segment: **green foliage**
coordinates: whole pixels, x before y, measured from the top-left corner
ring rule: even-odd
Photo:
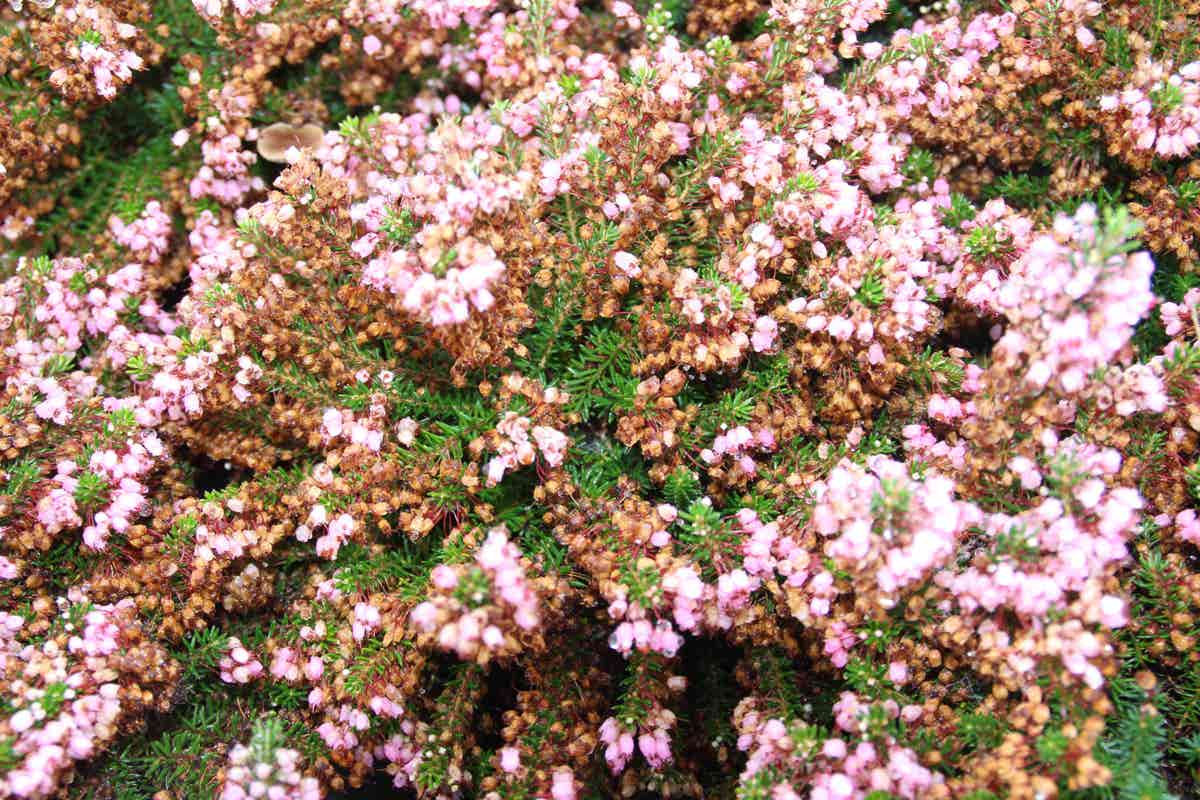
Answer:
[[[1008,205],[1017,208],[1032,208],[1041,203],[1049,190],[1049,177],[1032,175],[1024,173],[1010,173],[1001,176],[983,189],[982,194],[985,199],[1003,198]]]
[[[842,671],[847,683],[855,693],[867,700],[873,701],[883,698],[887,687],[886,668],[884,664],[868,659],[855,657],[849,660]]]
[[[964,249],[973,259],[980,262],[1002,257],[1014,251],[1011,239],[1000,229],[996,226],[980,226],[971,229],[963,243]]]
[[[1104,46],[1104,55],[1107,62],[1118,69],[1123,71],[1133,69],[1133,60],[1132,51],[1128,39],[1128,31],[1124,26],[1105,26],[1102,31],[1102,35]]]
[[[170,129],[160,115],[171,115],[170,109],[161,109],[152,101],[175,91],[169,86],[161,89],[121,96],[122,100],[109,106],[89,119],[84,134],[79,168],[63,174],[55,187],[61,202],[58,208],[38,220],[37,227],[43,238],[46,251],[53,252],[62,237],[69,235],[75,238],[94,236],[106,227],[111,216],[128,207],[143,208],[148,200],[161,196],[165,192],[162,176],[168,169],[179,165],[179,157],[169,140]],[[143,105],[133,111],[126,96],[136,96]],[[134,144],[130,153],[128,143],[117,149],[112,142],[123,139]],[[167,131],[153,138],[145,139],[145,131]],[[136,133],[127,136],[128,126],[133,126]]]
[[[44,377],[51,377],[63,374],[70,371],[74,365],[75,356],[72,354],[56,354],[45,362],[42,373]]]
[[[19,765],[23,760],[23,756],[17,753],[14,748],[14,744],[12,739],[8,737],[0,737],[0,770],[7,771],[12,769]]]
[[[1173,111],[1184,103],[1184,93],[1181,87],[1169,82],[1163,82],[1150,91],[1149,95],[1155,110],[1164,115]]]
[[[713,135],[704,134],[690,151],[694,154],[679,167],[672,177],[672,190],[682,205],[687,206],[697,201],[706,187],[707,177],[715,173],[719,174],[723,168],[736,154],[739,140],[735,133],[723,131]],[[687,227],[686,223],[681,223],[676,229],[681,235]]]
[[[584,494],[591,497],[602,497],[608,494],[623,476],[644,488],[650,485],[644,462],[637,450],[627,448],[615,441],[604,436],[577,442],[573,449],[575,455],[567,461],[567,470]]]
[[[394,211],[389,209],[381,224],[381,228],[390,243],[401,247],[408,244],[417,229],[416,218],[407,210]]]
[[[453,792],[457,790],[459,784],[451,778],[450,768],[454,754],[453,748],[442,741],[457,742],[461,740],[461,734],[473,713],[477,697],[482,688],[482,670],[476,663],[454,665],[449,679],[438,697],[430,743],[422,750],[422,760],[418,767],[415,782],[419,790],[428,791],[445,786]],[[443,740],[439,734],[445,731],[451,735]]]
[[[1114,723],[1098,749],[1101,762],[1113,772],[1112,784],[1094,791],[1095,796],[1123,800],[1177,800],[1177,796],[1170,791],[1162,773],[1162,763],[1167,737],[1166,725],[1161,715],[1153,709],[1140,705],[1135,694],[1131,693],[1123,697]]]
[[[686,507],[700,496],[702,489],[698,475],[692,470],[682,465],[668,475],[663,488],[663,494],[666,500],[678,508]]]
[[[370,684],[386,675],[392,668],[403,669],[405,661],[405,648],[390,644],[385,644],[381,638],[371,638],[364,641],[355,654],[347,668],[348,672],[345,676],[345,688],[353,696],[360,696]]]
[[[4,466],[2,471],[5,481],[0,493],[14,499],[21,498],[25,493],[40,477],[41,469],[37,461],[31,458],[25,458]]]
[[[579,413],[586,422],[603,415],[611,421],[621,411],[633,408],[637,380],[629,371],[637,355],[636,348],[628,338],[611,327],[594,327],[579,351],[566,368],[563,388],[571,397],[567,410]]]
[[[942,211],[942,223],[951,228],[960,229],[965,222],[973,220],[976,215],[976,210],[968,198],[955,192],[951,197],[951,206]]]
[[[937,390],[953,393],[959,390],[965,375],[963,367],[953,360],[945,353],[926,347],[922,353],[912,358],[906,365],[905,378],[922,393]]]
[[[920,148],[912,148],[902,166],[901,172],[910,184],[917,184],[923,182],[932,182],[936,176],[937,169],[934,155],[931,151]]]
[[[685,447],[701,443],[706,447],[719,432],[726,428],[747,423],[751,420],[758,399],[756,394],[750,387],[741,387],[732,391],[722,392],[715,402],[707,402],[700,405],[697,421],[693,428],[680,436]],[[696,390],[690,384],[681,395],[687,401],[695,397]]]
[[[736,800],[770,800],[774,795],[773,789],[777,785],[786,781],[786,776],[777,768],[773,766],[768,766],[756,772],[748,778],[739,782],[737,790]]]
[[[225,632],[214,626],[187,634],[181,642],[182,646],[177,655],[184,669],[183,678],[186,684],[201,685],[210,679],[217,667],[223,649],[229,637]]]
[[[84,472],[79,475],[78,482],[74,491],[74,498],[77,506],[82,509],[91,509],[101,505],[106,498],[110,488],[106,479],[101,475],[91,472]]]
[[[882,273],[877,263],[865,276],[855,295],[855,299],[870,308],[877,308],[883,303],[886,297]]]
[[[427,586],[430,570],[450,554],[423,541],[417,544],[401,538],[393,548],[380,552],[373,552],[359,545],[351,544],[342,547],[335,562],[334,583],[342,593],[358,593],[386,591],[398,592],[403,597],[415,599],[424,595]]]
[[[711,500],[705,497],[693,502],[679,514],[679,531],[676,536],[680,544],[701,569],[701,577],[707,581],[715,581],[718,574],[727,572],[740,562],[743,536],[730,519],[726,519],[718,509],[714,508]]]
[[[216,797],[218,773],[225,764],[224,752],[215,745],[241,741],[254,720],[241,712],[235,704],[218,700],[215,696],[208,696],[188,708],[174,726],[156,734],[148,731],[129,740],[109,757],[103,767],[111,777],[117,797],[141,800],[147,800],[156,791],[168,786],[180,798]]]
[[[1064,756],[1070,744],[1070,739],[1058,728],[1052,728],[1045,731],[1036,741],[1036,749],[1039,758],[1044,764],[1051,765],[1057,764]]]
[[[1000,745],[1007,730],[1007,726],[1004,721],[986,713],[966,713],[959,718],[957,732],[961,740],[962,745],[968,750],[975,750],[980,749],[989,750],[994,749]]]
[[[131,357],[126,364],[126,370],[130,378],[135,381],[142,382],[150,380],[156,372],[156,368],[147,362],[144,356],[139,353]]]
[[[1183,211],[1188,211],[1195,207],[1200,200],[1200,181],[1192,180],[1187,180],[1172,188],[1176,198],[1176,202],[1179,209]]]

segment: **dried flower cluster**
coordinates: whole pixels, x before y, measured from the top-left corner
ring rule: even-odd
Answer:
[[[346,0],[46,0],[0,9],[0,664],[0,798],[315,800],[381,784],[421,798],[737,797],[746,800],[974,800],[1194,796],[1200,783],[1200,3],[1064,0],[890,5],[879,0]]]

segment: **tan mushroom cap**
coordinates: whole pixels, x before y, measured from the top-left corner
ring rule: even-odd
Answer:
[[[291,147],[315,149],[323,142],[324,131],[320,126],[310,123],[298,126],[280,122],[275,123],[260,130],[257,145],[258,154],[266,160],[276,163],[286,163],[286,151]]]

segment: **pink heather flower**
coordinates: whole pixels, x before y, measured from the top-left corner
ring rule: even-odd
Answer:
[[[355,528],[355,519],[348,514],[343,513],[330,523],[327,528],[327,533],[316,541],[316,550],[318,555],[330,559],[335,559],[342,544],[349,540]]]
[[[447,590],[452,589],[458,584],[458,576],[454,569],[444,564],[440,564],[431,571],[431,580],[438,588]]]
[[[227,641],[225,652],[219,662],[221,680],[227,683],[247,684],[263,674],[263,666],[252,653],[243,646],[239,639],[232,637]]]
[[[751,343],[755,352],[764,352],[773,348],[778,334],[778,324],[770,316],[759,316],[755,322],[754,329],[751,339]]]
[[[268,742],[261,741],[257,731],[249,747],[239,744],[232,748],[224,772],[224,782],[221,788],[220,800],[247,800],[263,798],[267,800],[319,800],[322,795],[320,784],[315,777],[303,776],[299,768],[301,756],[298,751],[276,746],[273,751],[263,748]]]
[[[614,254],[614,263],[623,274],[630,278],[636,278],[640,276],[641,270],[638,260],[634,255],[625,251],[619,251]]]
[[[576,800],[577,796],[575,786],[574,776],[571,770],[564,768],[560,768],[553,773],[551,792],[553,800]]]
[[[533,588],[527,583],[519,549],[511,542],[502,526],[492,529],[475,554],[475,567],[439,565],[431,574],[432,589],[428,599],[415,607],[409,615],[409,623],[419,631],[436,635],[437,644],[442,649],[457,652],[461,658],[470,658],[482,648],[502,655],[521,645],[501,629],[524,631],[534,630],[540,623],[540,602]],[[468,598],[468,605],[453,591],[462,584],[458,571],[472,571],[474,576],[487,578],[488,589]]]
[[[289,647],[284,647],[277,650],[271,663],[270,674],[277,679],[288,681],[299,680],[300,674],[296,651]]]
[[[348,514],[342,514],[329,525],[329,530],[330,534],[344,541],[350,536],[354,528],[354,519]]]
[[[489,486],[498,484],[502,479],[507,469],[508,465],[507,459],[501,456],[497,456],[489,461],[487,467],[486,472],[487,482]]]
[[[380,612],[375,606],[362,602],[355,604],[354,615],[354,620],[352,624],[352,634],[356,642],[360,641],[368,635],[379,628],[381,620]]]
[[[550,466],[557,466],[561,464],[568,444],[568,439],[564,434],[553,428],[545,426],[536,426],[532,428],[531,433],[540,451]]]
[[[830,800],[849,800],[854,794],[855,787],[849,777],[841,773],[836,773],[830,777],[828,784],[828,796]]]
[[[1121,628],[1129,622],[1125,601],[1120,598],[1112,595],[1105,595],[1100,599],[1099,606],[1100,620],[1103,625],[1110,628]]]
[[[343,428],[342,413],[335,408],[329,408],[324,411],[322,419],[322,429],[326,436],[330,438],[336,438],[341,435]]]
[[[1200,544],[1200,519],[1194,509],[1186,509],[1175,516],[1174,520],[1175,528],[1175,535],[1185,541],[1195,544]]]
[[[843,623],[839,621],[832,624],[826,634],[824,648],[825,654],[829,656],[832,663],[837,667],[844,667],[848,662],[850,649],[858,640],[858,635],[853,632]]]
[[[432,631],[436,627],[437,613],[437,607],[433,602],[427,601],[419,604],[410,612],[410,621],[414,626],[423,631],[428,632]]]
[[[399,421],[396,426],[396,432],[397,440],[404,446],[411,446],[415,441],[416,434],[418,430],[418,423],[411,418],[405,417]]]
[[[147,262],[156,263],[160,261],[168,246],[172,231],[171,220],[158,201],[151,201],[146,205],[138,219],[126,225],[118,216],[112,216],[109,220],[109,229],[117,242]]]

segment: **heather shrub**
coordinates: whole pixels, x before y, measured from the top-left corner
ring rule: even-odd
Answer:
[[[1200,752],[1200,3],[1062,0],[909,4],[864,0],[11,0],[0,13],[0,688],[0,798],[156,799],[737,797],[746,800],[1010,800],[1195,797]]]

